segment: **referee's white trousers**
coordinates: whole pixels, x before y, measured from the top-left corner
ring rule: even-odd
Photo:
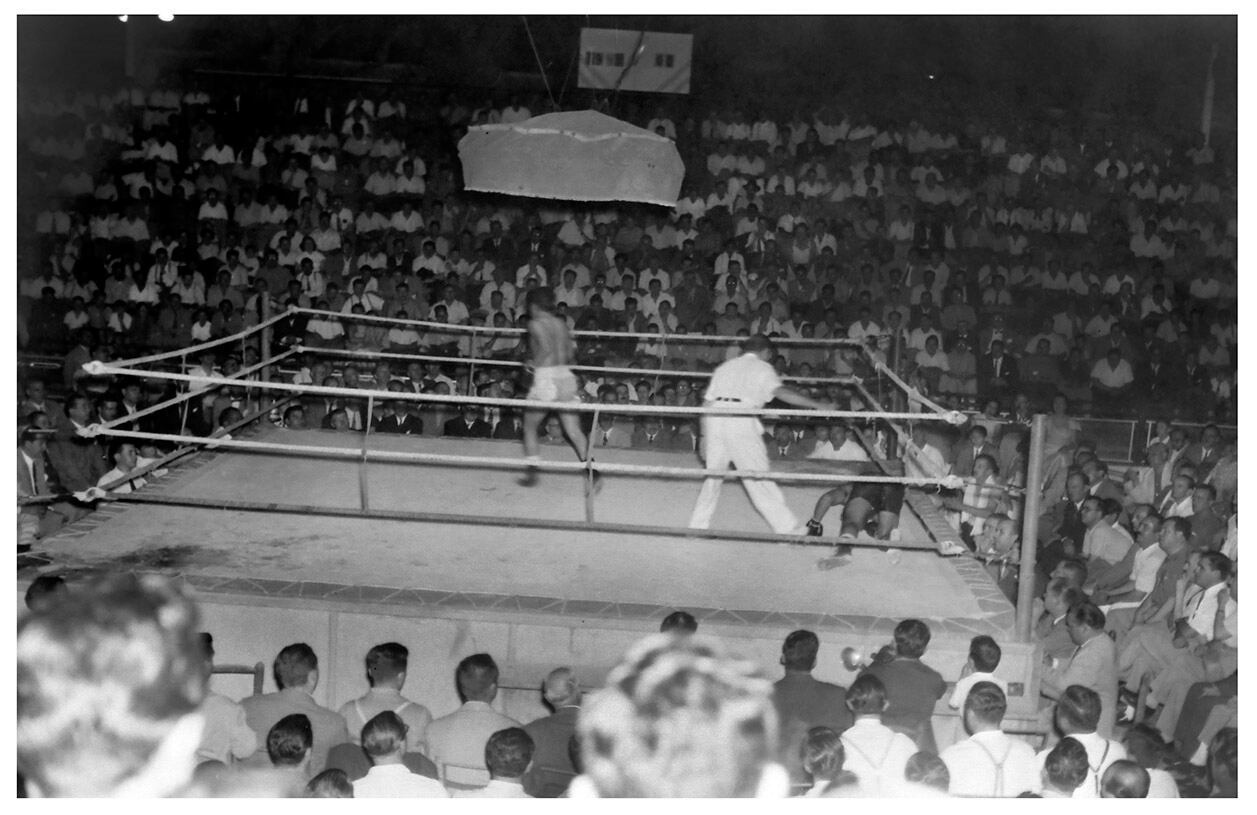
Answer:
[[[755,416],[724,417],[707,415],[702,417],[702,427],[706,469],[724,470],[731,464],[738,470],[766,471],[770,469],[766,450],[762,437],[762,425]],[[786,504],[782,493],[775,481],[758,479],[742,479],[742,483],[755,507],[777,534],[789,534],[797,528],[799,522]],[[709,478],[704,481],[691,516],[689,528],[708,529],[716,509],[722,485],[722,478]]]

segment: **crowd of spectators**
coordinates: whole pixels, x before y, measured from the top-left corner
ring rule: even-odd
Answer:
[[[580,678],[570,666],[556,667],[540,685],[549,714],[524,724],[500,712],[498,664],[489,653],[470,654],[459,661],[453,678],[461,703],[454,711],[432,711],[404,695],[412,649],[393,641],[365,649],[366,692],[332,710],[313,699],[320,680],[319,657],[307,643],[287,644],[273,659],[275,691],[235,700],[208,690],[214,670],[214,642],[191,599],[166,577],[102,575],[76,585],[47,575],[32,582],[17,637],[17,743],[19,795],[86,796],[482,798],[705,797],[1236,797],[1238,778],[1234,694],[1209,683],[1190,685],[1176,730],[1169,736],[1143,723],[1116,730],[1103,693],[1085,673],[1067,667],[1042,715],[1047,725],[1038,730],[1016,723],[997,641],[977,635],[960,675],[944,679],[926,660],[931,631],[922,620],[906,619],[896,625],[892,642],[859,665],[849,688],[813,677],[821,641],[809,630],[793,630],[782,643],[780,680],[698,629],[698,622],[685,611],[673,612],[605,677]],[[1108,644],[1103,613],[1086,600],[1067,612],[1077,663],[1097,638]],[[940,751],[935,738],[934,706],[949,692],[957,730]],[[1226,559],[1204,557],[1201,568],[1215,578],[1226,568]]]
[[[552,286],[572,327],[651,335],[581,341],[582,363],[707,371],[724,357],[718,343],[686,343],[675,335],[760,333],[796,338],[847,338],[865,343],[909,376],[916,388],[950,405],[977,408],[991,397],[1008,413],[1018,393],[1040,408],[1062,392],[1080,415],[1161,415],[1220,420],[1235,416],[1236,310],[1234,156],[1220,155],[1200,137],[1173,138],[1142,127],[1030,127],[960,119],[896,122],[827,105],[775,117],[759,111],[664,108],[640,114],[638,124],[675,139],[688,171],[675,210],[627,205],[584,206],[467,194],[461,190],[454,144],[469,125],[529,118],[526,103],[381,93],[329,99],[296,95],[290,108],[262,117],[240,115],[240,96],[162,86],[146,90],[131,85],[113,93],[24,91],[19,119],[22,184],[19,343],[29,350],[61,351],[81,342],[89,355],[104,359],[229,336],[292,304],[335,314],[303,314],[276,326],[276,342],[340,350],[519,358],[519,338],[354,320],[356,314],[502,328],[520,325],[522,299],[531,285]],[[850,373],[856,353],[807,346],[781,354],[782,371],[799,377]],[[515,379],[513,368],[493,368],[495,380]],[[476,385],[459,377],[451,387],[468,393]],[[222,348],[213,364],[223,366],[235,351]],[[635,402],[641,377],[625,378]]]

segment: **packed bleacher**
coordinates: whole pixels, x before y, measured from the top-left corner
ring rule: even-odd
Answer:
[[[89,353],[105,359],[231,335],[290,304],[345,314],[347,319],[302,314],[276,332],[275,342],[339,349],[470,355],[510,358],[519,348],[512,336],[467,336],[441,330],[352,320],[353,313],[504,328],[517,326],[529,285],[552,286],[571,327],[658,334],[662,337],[586,343],[582,362],[703,371],[722,359],[720,346],[664,342],[678,333],[857,339],[887,358],[924,393],[952,406],[978,409],[990,397],[1007,413],[1019,393],[1041,408],[1062,392],[1078,415],[1159,417],[1223,421],[1236,415],[1236,202],[1234,156],[1220,155],[1199,136],[1165,135],[1145,126],[1085,128],[1067,122],[1035,134],[985,121],[894,122],[821,104],[809,115],[780,118],[734,110],[659,109],[635,123],[674,138],[688,168],[677,207],[574,205],[463,193],[454,145],[470,124],[526,119],[533,111],[516,97],[499,108],[396,92],[296,99],[267,118],[237,114],[240,97],[160,86],[149,93],[133,85],[110,95],[31,89],[18,116],[23,176],[20,348],[55,353],[82,342]],[[807,350],[782,355],[781,369],[797,376],[849,373],[854,355]],[[476,385],[455,377],[452,389],[466,393]],[[407,368],[394,359],[390,377]]]
[[[199,629],[198,609],[186,593],[166,577],[123,574],[72,583],[44,576],[31,583],[17,637],[17,745],[19,794],[58,797],[341,797],[406,798],[787,797],[1136,798],[1237,797],[1236,680],[1192,672],[1188,651],[1158,650],[1158,672],[1180,671],[1181,690],[1158,683],[1159,715],[1147,721],[1118,723],[1114,642],[1105,634],[1105,615],[1090,600],[1074,600],[1065,613],[1073,656],[1048,656],[1038,728],[1018,723],[997,640],[976,635],[959,675],[945,677],[930,666],[930,626],[917,618],[898,622],[891,642],[868,658],[842,659],[852,677],[814,676],[822,643],[813,631],[790,632],[781,645],[780,670],[770,671],[704,631],[687,611],[672,612],[603,678],[562,664],[547,672],[538,689],[549,714],[523,723],[503,713],[500,666],[491,653],[466,653],[453,673],[460,705],[431,711],[412,697],[428,698],[431,690],[407,681],[410,664],[431,657],[432,642],[361,643],[366,684],[362,693],[325,708],[314,697],[321,681],[319,655],[304,641],[283,646],[270,664],[275,690],[265,694],[258,674],[253,694],[237,700],[208,689],[215,671],[215,636]],[[1196,584],[1227,619],[1234,619],[1230,561],[1217,554],[1201,558]],[[1171,636],[1158,618],[1130,630],[1146,667],[1152,643]],[[1078,589],[1062,577],[1064,591],[1048,587],[1047,626]],[[1191,610],[1179,637],[1202,640]],[[935,709],[944,697],[952,715],[940,731]]]

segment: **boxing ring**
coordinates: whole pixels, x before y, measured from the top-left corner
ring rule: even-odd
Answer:
[[[911,615],[930,621],[941,657],[963,663],[969,637],[982,632],[1008,643],[1018,634],[1014,609],[924,496],[909,489],[895,541],[842,539],[854,550],[843,568],[822,572],[816,564],[839,539],[772,534],[735,481],[742,476],[770,478],[779,484],[793,513],[804,520],[821,492],[854,481],[956,489],[963,479],[897,477],[883,463],[883,475],[857,474],[838,461],[777,462],[769,473],[707,471],[695,454],[604,448],[593,449],[602,488],[593,490],[592,465],[578,461],[568,445],[542,445],[541,482],[530,489],[515,481],[526,465],[518,442],[383,434],[369,431],[371,411],[379,401],[572,411],[627,417],[729,415],[730,411],[665,405],[566,403],[294,384],[276,379],[278,368],[302,352],[342,362],[392,357],[455,364],[473,370],[519,366],[517,361],[365,353],[295,346],[271,356],[271,326],[291,314],[278,314],[237,335],[164,354],[86,366],[91,373],[175,382],[182,391],[133,415],[83,429],[88,437],[174,443],[176,449],[129,478],[164,466],[170,473],[129,494],[112,494],[93,514],[40,544],[49,571],[70,575],[120,567],[178,575],[212,608],[257,605],[318,613],[437,619],[564,627],[571,642],[595,635],[583,653],[573,644],[569,661],[613,665],[612,650],[628,644],[623,632],[650,630],[674,607],[689,610],[705,625],[768,650],[791,628],[810,627],[825,639],[871,649],[885,642],[897,620]],[[869,366],[921,407],[907,412],[882,411],[875,384],[857,377],[810,377],[801,384],[839,383],[855,389],[866,410],[736,410],[765,418],[890,422],[894,436],[906,440],[902,422],[962,422],[964,416],[932,404],[874,359]],[[126,429],[145,414],[185,406],[193,396],[223,386],[243,386],[259,396],[257,409],[207,438]],[[267,424],[264,417],[301,396],[357,399],[365,402],[366,432],[284,429]],[[228,376],[187,373],[187,361],[202,352],[261,341],[261,361]],[[693,531],[685,526],[702,480],[713,475],[731,480],[721,497],[715,529]],[[575,365],[581,375],[704,378],[704,372]],[[1024,671],[1011,654],[1012,680],[1028,688],[1034,681],[1032,648],[1026,647]],[[519,331],[405,321],[431,331],[485,333]],[[573,332],[576,339],[653,337],[618,332]],[[781,341],[779,345],[853,346],[850,341]],[[669,337],[726,346],[741,338]],[[869,451],[878,449],[872,436],[861,435]],[[350,320],[397,321],[354,314]],[[516,670],[531,677],[527,659]]]

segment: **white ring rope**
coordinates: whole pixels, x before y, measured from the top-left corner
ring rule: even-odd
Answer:
[[[301,307],[289,307],[288,314],[297,313],[363,321],[431,328],[439,333],[446,332],[485,334],[522,335],[527,333],[526,329],[510,327],[475,326],[389,317],[367,314],[355,314]],[[724,335],[602,331],[574,330],[569,333],[575,338],[644,339],[660,342],[733,344],[741,345],[748,337]],[[848,338],[812,338],[774,337],[770,341],[777,345],[808,345],[842,347],[864,349],[864,342]],[[441,303],[434,303],[429,306],[433,308]]]
[[[208,387],[197,390],[189,389],[178,393],[172,398],[107,422],[95,424],[90,426],[98,429],[94,433],[86,434],[87,427],[80,430],[79,435],[96,435],[122,425],[132,424],[140,418],[189,400],[209,389]],[[185,374],[182,380],[199,384],[208,383],[215,385],[241,385],[244,377],[261,369],[294,355],[295,351],[289,350],[268,360],[243,369],[229,376],[212,378]],[[147,378],[167,378],[160,375],[165,372],[123,369],[129,375]],[[250,380],[244,386],[250,390],[256,383]],[[93,363],[86,363],[83,368],[87,369]]]
[[[547,471],[570,472],[583,472],[591,468],[600,473],[631,475],[659,475],[690,479],[718,478],[764,480],[819,485],[831,485],[837,483],[875,483],[911,486],[940,486],[950,489],[964,487],[965,480],[953,475],[937,478],[924,478],[835,473],[831,474],[797,473],[782,471],[726,470],[622,464],[603,462],[528,460],[517,457],[476,456],[338,447],[287,444],[239,439],[204,438],[139,431],[113,431],[108,435],[162,441],[176,441],[186,444],[201,442],[214,449],[227,448],[360,460],[365,457],[370,460],[465,465],[517,469],[536,468]]]
[[[170,359],[186,357],[199,351],[206,350],[243,339],[289,317],[289,313],[281,312],[255,325],[235,334],[178,350],[118,361],[114,364],[125,366],[133,366]]]
[[[936,413],[946,413],[950,412],[959,413],[959,411],[951,411],[921,394],[919,390],[911,386],[900,377],[887,365],[879,359],[870,355],[871,360],[878,371],[884,373],[905,392],[909,399],[914,399],[924,407],[928,408]],[[956,425],[961,423],[952,422]]]
[[[506,367],[522,367],[527,363],[517,360],[506,360],[477,357],[452,357],[394,352],[381,352],[320,347],[297,344],[293,346],[300,353],[376,359],[390,359]],[[711,378],[712,371],[686,371],[670,369],[633,368],[581,365],[574,364],[568,366],[571,370],[593,372],[627,376],[636,376],[646,379],[658,377],[693,378]],[[859,377],[848,376],[814,377],[782,376],[783,381],[812,383],[853,384]]]
[[[389,401],[429,402],[462,405],[478,405],[562,412],[606,412],[619,414],[678,415],[760,416],[865,419],[881,418],[920,421],[930,420],[957,423],[952,414],[897,413],[841,410],[770,409],[741,407],[731,401],[728,407],[692,407],[615,404],[507,399],[471,396],[411,393],[395,391],[292,384],[281,382],[255,382],[250,387],[329,396],[337,396],[360,399],[373,398]],[[199,383],[206,385],[237,384],[234,378],[197,376],[165,371],[137,370],[123,366],[112,365],[93,360],[83,365],[84,370],[94,376],[109,374]],[[960,414],[962,424],[968,418]]]

